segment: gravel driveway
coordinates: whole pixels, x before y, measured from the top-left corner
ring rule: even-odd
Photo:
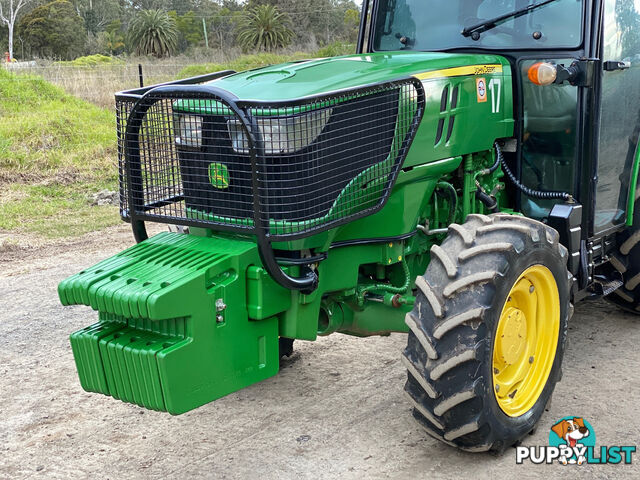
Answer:
[[[578,476],[585,478],[640,478],[640,457],[636,454],[632,465],[539,466],[530,464],[516,465],[514,448],[502,455],[461,453],[428,437],[412,418],[402,390],[405,373],[398,359],[406,337],[398,333],[385,338],[359,339],[337,334],[314,342],[296,342],[296,351],[277,376],[179,417],[149,411],[102,396],[83,392],[76,377],[68,334],[95,321],[96,313],[85,307],[60,307],[55,287],[62,278],[115,253],[132,241],[126,227],[117,227],[65,245],[0,254],[0,478],[236,478],[240,479],[357,478],[526,478]],[[640,354],[640,318],[620,311],[600,300],[579,304],[570,326],[563,381],[558,385],[549,411],[544,414],[536,433],[525,440],[524,445],[548,445],[549,426],[565,415],[583,416],[595,427],[598,445],[635,445],[640,443]]]

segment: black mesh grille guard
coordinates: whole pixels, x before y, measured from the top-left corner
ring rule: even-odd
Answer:
[[[135,225],[145,221],[181,224],[256,235],[265,266],[277,278],[265,257],[273,257],[271,242],[305,237],[374,213],[384,207],[424,112],[424,92],[421,82],[412,77],[401,80],[351,89],[294,101],[274,102],[241,101],[228,92],[210,85],[165,85],[150,89],[141,95],[122,92],[116,96],[118,119],[121,199],[121,216]],[[281,278],[283,286],[301,289],[299,285]]]

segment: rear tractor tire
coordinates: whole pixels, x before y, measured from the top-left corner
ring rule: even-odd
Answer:
[[[622,274],[623,285],[605,298],[619,307],[624,310],[640,316],[640,186],[636,193],[636,199],[633,218],[633,224],[617,236],[618,251],[610,256],[610,262],[612,266]]]
[[[568,252],[559,242],[559,233],[544,224],[524,217],[496,214],[489,216],[471,214],[463,225],[452,224],[442,245],[431,249],[431,261],[425,274],[416,280],[417,294],[415,306],[405,319],[410,331],[402,359],[408,371],[405,390],[413,407],[413,415],[432,437],[466,451],[501,451],[518,442],[533,430],[544,410],[560,377],[567,332],[567,323],[573,309],[570,303],[570,274],[567,269]]]

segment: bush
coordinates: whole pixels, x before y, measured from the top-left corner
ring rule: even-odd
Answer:
[[[124,64],[124,61],[115,57],[108,56],[99,54],[90,55],[76,58],[77,59],[70,61],[66,61],[56,62],[56,64],[73,66],[80,67],[90,67],[108,65],[120,65]]]

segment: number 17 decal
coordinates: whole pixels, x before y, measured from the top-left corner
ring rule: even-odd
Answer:
[[[488,84],[488,88],[491,94],[492,113],[500,113],[501,89],[501,78],[492,78]]]

